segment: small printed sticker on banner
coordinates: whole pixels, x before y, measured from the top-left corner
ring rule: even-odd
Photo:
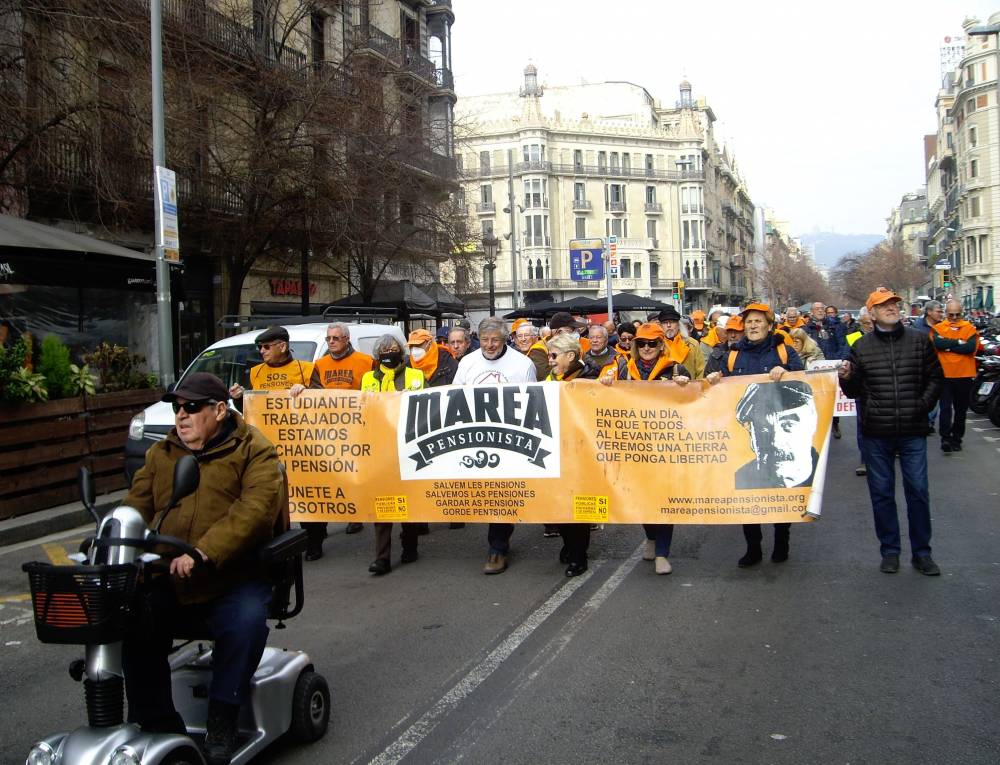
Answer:
[[[375,508],[376,520],[380,522],[385,521],[406,521],[408,518],[408,507],[406,495],[375,496]]]
[[[574,522],[604,523],[608,521],[609,499],[607,495],[573,495],[573,512]]]

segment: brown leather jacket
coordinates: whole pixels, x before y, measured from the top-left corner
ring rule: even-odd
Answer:
[[[274,447],[260,432],[245,423],[238,413],[230,412],[230,422],[204,450],[197,454],[200,470],[199,489],[167,513],[159,532],[180,538],[207,554],[211,565],[198,567],[190,580],[175,580],[179,599],[186,603],[203,602],[217,597],[239,583],[264,574],[264,570],[255,560],[256,549],[273,537],[277,519],[285,517],[288,501],[285,483]],[[131,488],[123,503],[137,509],[152,528],[169,501],[172,489],[174,465],[181,456],[192,453],[178,438],[175,429],[171,429],[166,439],[156,444],[147,451],[145,464],[136,474]]]

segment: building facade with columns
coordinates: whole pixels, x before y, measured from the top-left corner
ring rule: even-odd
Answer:
[[[685,310],[740,302],[753,291],[750,270],[754,248],[753,204],[733,157],[716,143],[713,132],[714,114],[704,100],[694,100],[690,83],[682,82],[678,102],[664,107],[644,87],[623,81],[567,86],[541,86],[535,66],[528,65],[519,91],[460,98],[456,110],[456,123],[465,134],[456,137],[456,154],[464,191],[458,203],[467,207],[474,230],[500,238],[501,246],[494,273],[498,309],[581,296],[605,296],[605,282],[571,280],[569,246],[572,239],[617,237],[620,267],[611,289],[672,302],[676,282],[681,282]],[[479,305],[488,288],[489,268],[471,277],[465,291]],[[515,267],[518,297],[514,296]]]

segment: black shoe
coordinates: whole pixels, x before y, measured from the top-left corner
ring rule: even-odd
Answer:
[[[557,525],[549,524],[544,525],[543,537],[548,538],[552,538],[559,537],[560,535]]]
[[[586,562],[581,563],[570,563],[565,572],[566,577],[573,577],[578,576],[587,571],[588,567]]]
[[[776,541],[771,557],[771,561],[777,563],[786,562],[789,554],[789,546],[787,541],[781,542]]]
[[[374,575],[379,576],[387,574],[391,571],[391,565],[389,559],[377,559],[371,563],[368,570]]]
[[[460,529],[465,527],[465,523],[461,522],[451,522],[453,523],[449,523],[449,529]]]
[[[759,545],[755,546],[748,546],[746,554],[738,560],[738,566],[744,568],[753,566],[761,562],[763,556],[762,551]]]
[[[416,527],[417,525],[416,533],[418,536],[427,535],[430,533],[429,524],[425,522],[415,523]]]
[[[951,448],[953,452],[962,452],[962,446],[960,442],[956,441],[951,441]]]
[[[400,563],[405,564],[415,562],[419,557],[417,549],[404,549],[401,554]]]
[[[565,564],[570,563],[570,558],[568,548],[564,545],[561,549],[559,553],[559,559],[560,563]]]
[[[345,531],[345,534],[353,534],[361,532],[363,529],[363,524],[356,522],[352,522],[347,524]]]
[[[879,570],[883,573],[889,574],[898,572],[899,568],[899,554],[887,554],[883,555]]]
[[[320,559],[324,556],[322,545],[315,547],[308,547],[304,557],[306,561],[315,561]]]
[[[213,699],[209,701],[209,706],[204,745],[204,751],[208,765],[229,765],[233,754],[236,749],[238,738],[238,724],[239,706],[219,701]]]
[[[922,556],[913,556],[912,561],[912,565],[921,573],[927,576],[939,576],[941,573],[939,566],[933,560],[930,555],[924,555]]]
[[[834,423],[832,431],[834,439],[841,439],[842,435],[839,423]]]
[[[935,426],[931,425],[929,429],[929,431],[928,435],[934,435],[936,432]]]
[[[953,451],[953,447],[950,441],[944,440],[941,443],[941,450],[946,453],[949,453]]]

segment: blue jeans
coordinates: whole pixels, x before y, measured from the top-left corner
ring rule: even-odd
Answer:
[[[670,549],[674,528],[674,524],[643,524],[647,539],[655,542],[655,556],[660,557],[669,557]]]
[[[867,466],[867,481],[873,508],[875,528],[882,556],[901,553],[900,533],[895,496],[895,460],[898,455],[902,475],[906,502],[911,551],[914,556],[930,555],[931,526],[925,437],[879,438],[866,435],[862,441],[864,461]]]
[[[148,586],[144,597],[145,613],[140,615],[125,636],[122,657],[129,711],[128,719],[141,725],[176,718],[171,691],[171,677],[168,659],[175,627],[186,624],[205,624],[214,643],[212,661],[212,676],[209,694],[210,699],[238,705],[249,703],[250,683],[264,650],[268,631],[266,617],[272,589],[270,582],[257,580],[244,583],[206,604],[180,605],[165,576]]]
[[[514,524],[502,523],[490,523],[488,526],[488,536],[489,550],[491,554],[495,553],[507,555],[509,548],[509,541],[514,529]]]

